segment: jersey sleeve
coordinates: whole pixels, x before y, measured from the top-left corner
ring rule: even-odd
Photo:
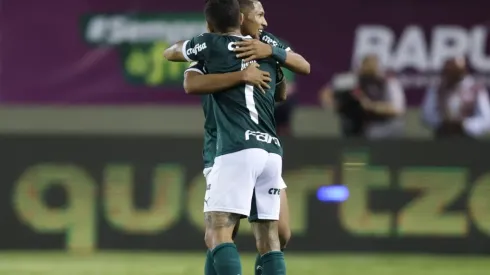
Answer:
[[[288,51],[292,51],[292,50],[289,44],[283,40],[279,39],[278,38],[279,43],[278,41],[280,47],[285,50]]]
[[[209,51],[208,47],[209,43],[209,34],[205,33],[184,42],[182,49],[182,53],[186,60],[189,61],[204,61],[208,51]]]
[[[188,72],[193,71],[202,74],[206,74],[206,71],[205,66],[203,61],[198,61],[200,62],[192,62],[189,66],[185,71],[184,74]]]
[[[261,34],[261,38],[262,42],[272,45],[272,46],[281,48],[287,51],[291,51],[292,50],[288,43],[278,38],[272,34],[268,32],[264,32]]]

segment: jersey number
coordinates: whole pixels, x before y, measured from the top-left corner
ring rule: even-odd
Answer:
[[[258,112],[255,105],[254,96],[254,86],[250,85],[246,84],[248,85],[245,85],[245,98],[246,106],[249,112],[251,118],[254,123],[259,124],[259,121]],[[247,68],[244,66],[242,66],[242,70]]]

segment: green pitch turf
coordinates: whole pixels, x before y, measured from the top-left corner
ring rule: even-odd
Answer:
[[[99,253],[87,256],[78,256],[60,253],[45,252],[29,253],[19,252],[11,253],[0,252],[0,275],[120,275],[203,275],[203,267],[204,255],[180,253],[145,253],[141,252],[127,253]],[[490,257],[471,257],[395,255],[309,254],[286,253],[287,266],[289,275],[443,275],[490,275]],[[254,254],[244,254],[242,260],[244,275],[253,275]]]

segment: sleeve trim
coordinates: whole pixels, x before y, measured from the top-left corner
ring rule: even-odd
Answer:
[[[199,69],[195,68],[189,68],[185,70],[185,74],[186,73],[190,71],[196,72],[201,74],[204,75],[204,72]]]
[[[184,57],[187,61],[194,61],[188,57],[187,52],[187,45],[190,41],[191,40],[186,40],[183,44],[182,49],[182,53]]]

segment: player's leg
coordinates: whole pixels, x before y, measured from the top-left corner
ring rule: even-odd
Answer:
[[[261,256],[262,268],[263,273],[269,275],[282,275],[286,274],[284,255],[281,249],[281,245],[278,232],[279,231],[280,197],[282,162],[282,158],[278,155],[274,154],[270,154],[267,163],[257,180],[252,201],[252,210],[249,219],[251,223],[256,242],[257,249]]]
[[[214,267],[214,261],[212,251],[209,247],[211,247],[211,244],[208,244],[207,239],[207,237],[205,237],[205,241],[208,248],[206,258],[204,270],[204,275],[217,275],[216,269]],[[232,240],[234,241],[239,229],[240,225],[240,220],[238,220],[236,224],[232,233]],[[206,229],[205,236],[209,234]]]
[[[233,231],[232,236],[232,238],[234,241],[238,233],[240,226],[240,220],[239,220],[236,225]]]
[[[209,184],[206,193],[204,209],[206,230],[205,239],[206,244],[211,251],[213,261],[215,270],[218,275],[233,275],[242,274],[240,259],[237,249],[233,241],[233,232],[238,222],[242,216],[247,216],[250,212],[250,202],[252,197],[256,174],[255,163],[247,159],[247,150],[237,152],[217,157],[213,168],[209,176]]]
[[[279,232],[278,233],[281,246],[281,250],[285,249],[291,237],[290,221],[289,214],[289,208],[287,195],[286,188],[283,188],[280,192],[280,212],[278,228]]]
[[[205,213],[206,233],[205,237],[206,243],[210,245],[211,254],[210,257],[213,261],[213,265],[217,275],[231,275],[242,274],[240,258],[238,251],[232,239],[233,230],[237,221],[241,218],[240,214],[225,212],[210,211]]]
[[[212,250],[208,248],[212,246],[211,245],[207,243],[207,237],[206,237],[208,234],[207,229],[206,227],[205,234],[205,239],[206,245],[208,249],[206,254],[206,258],[204,268],[204,275],[217,275],[217,273],[214,267],[214,261],[212,255]],[[204,176],[206,180],[206,188],[210,185],[210,181],[209,181],[208,177],[212,169],[212,167],[208,167],[210,168],[205,168],[203,171]]]
[[[280,211],[278,225],[278,233],[281,246],[281,249],[283,252],[291,236],[291,233],[289,221],[290,221],[289,216],[289,210],[287,197],[286,188],[284,181],[282,183],[283,185],[280,192],[280,199],[281,197],[280,206]],[[254,269],[255,275],[262,275],[262,258],[259,252],[256,257],[255,265]]]

